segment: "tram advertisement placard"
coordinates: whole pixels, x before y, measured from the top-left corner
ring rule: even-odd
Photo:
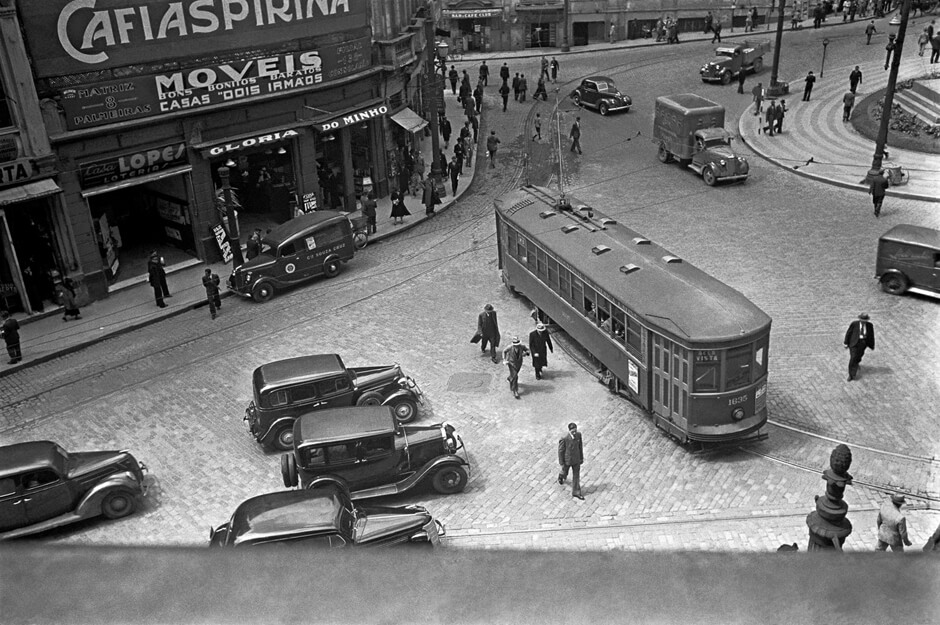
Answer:
[[[121,155],[117,157],[79,164],[79,170],[81,186],[86,189],[116,182],[123,180],[157,172],[188,163],[185,143],[181,142],[164,146]]]
[[[61,104],[65,112],[67,129],[76,130],[185,110],[192,110],[241,101],[250,97],[276,96],[295,91],[299,91],[361,71],[370,66],[370,51],[368,37],[309,50],[259,56],[231,62],[215,63],[152,75],[138,76],[63,89],[61,93]]]
[[[235,41],[239,47],[256,49],[292,41],[368,27],[368,4],[366,0],[141,0],[32,0],[18,3],[18,13],[26,33],[32,65],[39,77],[52,77],[103,70],[116,67],[164,62],[169,59],[220,53],[231,49]]]

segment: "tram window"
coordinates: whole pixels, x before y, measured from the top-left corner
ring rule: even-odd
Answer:
[[[517,234],[515,230],[511,228],[507,230],[506,245],[507,243],[507,250],[510,255],[514,257],[517,255]]]
[[[517,240],[517,247],[516,256],[521,262],[525,262],[527,254],[526,245],[526,240],[524,236],[519,236]]]
[[[540,249],[537,249],[537,275],[543,279],[547,277],[547,256],[544,250]]]
[[[533,242],[526,240],[527,251],[526,262],[530,269],[535,270],[536,264],[537,251],[537,247]]]
[[[548,273],[548,278],[549,284],[553,287],[557,287],[559,282],[558,279],[559,278],[558,265],[557,261],[550,257],[547,259]]]
[[[563,298],[567,300],[570,296],[570,273],[565,267],[559,266],[559,292]]]
[[[726,357],[726,379],[725,390],[732,390],[743,387],[750,383],[751,359],[751,344],[728,350]]]
[[[623,312],[614,306],[612,312],[614,337],[623,345],[625,338],[625,317]]]
[[[766,339],[760,340],[755,347],[754,368],[754,380],[762,376],[766,373],[766,363],[767,343]]]
[[[626,337],[627,344],[637,350],[641,350],[640,327],[637,322],[628,315],[626,316],[626,328],[627,332]]]
[[[579,279],[572,274],[571,283],[571,300],[575,305],[579,306],[583,314],[591,316],[594,312],[593,307],[589,308],[587,306],[588,302],[585,301],[583,294],[582,285]]]
[[[720,357],[719,352],[711,350],[706,351],[694,351],[694,357],[693,374],[694,378],[693,383],[693,392],[711,392],[718,391],[719,387],[719,373]]]

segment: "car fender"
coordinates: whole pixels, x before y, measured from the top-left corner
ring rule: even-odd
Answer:
[[[264,433],[259,436],[257,440],[264,444],[269,444],[273,432],[285,423],[290,423],[292,427],[296,417],[281,417],[271,424]]]
[[[382,403],[382,405],[390,405],[395,402],[396,399],[403,397],[411,399],[420,404],[422,402],[421,398],[411,391],[407,389],[399,389],[387,396]]]
[[[447,455],[445,456],[439,456],[433,459],[420,468],[410,479],[417,483],[422,481],[441,467],[448,465],[454,465],[465,466],[469,475],[470,464],[463,458],[456,455]]]
[[[105,497],[114,490],[126,490],[137,496],[142,495],[142,486],[131,471],[126,471],[109,476],[106,480],[98,483],[89,490],[76,507],[75,514],[83,519],[101,515],[101,505]]]
[[[327,474],[323,475],[320,475],[314,478],[302,488],[307,489],[314,489],[326,485],[337,485],[348,495],[350,495],[351,490],[347,481],[339,476],[331,474]]]
[[[881,274],[874,277],[880,281],[883,281],[887,277],[894,275],[900,276],[906,280],[909,280],[905,273],[897,268],[892,268],[885,271]]]

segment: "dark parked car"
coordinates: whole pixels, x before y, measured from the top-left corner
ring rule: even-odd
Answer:
[[[140,498],[146,494],[144,479],[146,467],[126,451],[67,452],[53,441],[35,441],[0,447],[0,539],[8,539],[40,532],[100,515],[115,519],[129,515],[137,508]]]
[[[402,423],[412,422],[417,416],[418,404],[422,403],[422,392],[413,379],[403,374],[399,365],[390,365],[347,368],[338,354],[324,354],[299,357],[269,363],[255,369],[252,377],[254,398],[247,408],[245,418],[253,435],[263,445],[285,451],[292,450],[294,421],[301,414],[315,410],[344,406],[391,406],[397,420]]]
[[[344,214],[333,211],[316,211],[290,220],[268,232],[262,239],[260,254],[235,268],[228,281],[229,288],[241,295],[248,296],[259,302],[266,302],[274,296],[275,290],[297,284],[321,275],[331,278],[338,274],[343,264],[353,258],[355,251],[352,228],[350,222]]]
[[[349,490],[353,500],[398,494],[409,490],[428,479],[438,493],[449,494],[462,491],[466,486],[470,468],[464,444],[451,425],[405,426],[396,422],[388,406],[329,409],[303,415],[294,423],[294,452],[282,455],[281,467],[284,484],[289,487],[300,485],[306,488],[313,488],[325,483],[337,483]]]
[[[425,508],[415,505],[404,507],[356,507],[343,487],[333,484],[310,490],[294,490],[270,493],[251,498],[240,504],[228,522],[210,531],[210,546],[249,546],[283,544],[322,548],[419,544],[437,546],[445,532],[444,527],[429,514]]]
[[[592,76],[582,80],[581,84],[570,94],[576,105],[595,109],[602,115],[617,111],[628,111],[632,105],[631,97],[621,94],[611,78],[603,76]]]

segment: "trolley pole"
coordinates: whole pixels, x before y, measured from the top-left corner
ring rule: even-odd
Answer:
[[[903,48],[904,39],[908,22],[911,5],[911,0],[902,0],[901,11],[901,19],[893,53],[888,82],[886,89],[883,103],[881,121],[871,166],[865,178],[860,182],[864,184],[871,184],[872,179],[880,174],[883,163],[885,148],[893,103]]]
[[[221,183],[226,211],[225,228],[231,250],[232,256],[233,268],[239,267],[244,261],[240,246],[240,236],[237,219],[235,204],[232,197],[232,189],[230,183],[230,169],[226,165],[218,168],[218,173]]]
[[[443,196],[443,190],[442,173],[440,161],[439,104],[438,99],[442,96],[442,92],[437,83],[437,74],[434,63],[437,52],[434,45],[435,37],[434,21],[430,5],[428,5],[425,20],[425,31],[427,62],[426,75],[427,83],[428,111],[432,150],[432,162],[429,175],[433,181],[435,189]]]

